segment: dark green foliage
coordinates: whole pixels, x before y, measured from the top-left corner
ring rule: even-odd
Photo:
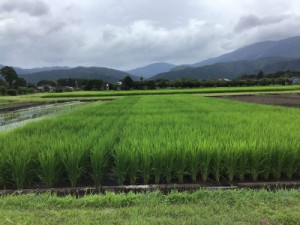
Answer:
[[[0,73],[1,75],[6,81],[9,85],[10,88],[14,88],[13,87],[14,82],[18,79],[18,76],[16,72],[12,67],[6,66],[1,69],[0,68]]]
[[[124,89],[129,89],[133,87],[134,86],[134,82],[132,78],[130,76],[126,76],[122,81],[123,90]]]
[[[7,90],[7,95],[14,96],[18,95],[17,94],[17,91],[14,89],[11,89]]]
[[[0,95],[4,96],[5,94],[6,96],[7,88],[5,86],[0,86]]]
[[[15,88],[22,87],[27,87],[27,83],[25,79],[20,77],[18,77],[15,82],[14,85]]]
[[[125,72],[124,72],[112,69],[99,67],[77,67],[72,69],[62,70],[46,71],[23,75],[24,78],[26,78],[27,82],[36,83],[40,81],[41,79],[46,80],[50,80],[55,81],[59,79],[68,79],[72,78],[81,79],[93,79],[102,80],[106,82],[116,82],[122,79],[126,76],[129,75]]]
[[[41,81],[37,82],[37,86],[42,86],[46,85],[54,87],[58,84],[57,83],[56,81],[48,80],[39,80]],[[71,86],[69,85],[62,85],[65,86]]]

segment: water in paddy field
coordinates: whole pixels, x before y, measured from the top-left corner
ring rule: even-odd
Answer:
[[[24,109],[15,110],[10,112],[0,113],[0,131],[3,131],[15,128],[21,126],[30,122],[38,120],[42,118],[55,116],[56,113],[69,109],[76,107],[84,103],[77,101],[75,102],[59,103],[37,106]]]

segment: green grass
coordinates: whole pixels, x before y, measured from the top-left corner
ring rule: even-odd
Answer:
[[[4,196],[0,197],[0,224],[173,224],[226,224],[230,225],[237,224],[289,224],[287,225],[299,224],[300,218],[300,190],[279,190],[275,192],[271,192],[264,190],[238,190],[216,191],[200,190],[192,193],[185,192],[181,193],[174,191],[168,195],[164,195],[158,192],[134,194],[133,193],[123,194],[106,193],[106,195],[88,195],[81,198],[76,198],[71,196],[61,197],[46,194],[38,195],[30,195]]]
[[[40,96],[43,98],[56,98],[89,97],[96,97],[117,96],[121,96],[144,95],[148,95],[181,94],[199,94],[204,93],[202,94],[221,93],[241,93],[245,92],[249,93],[254,92],[267,92],[290,91],[300,91],[300,86],[294,85],[296,86],[266,86],[244,87],[229,87],[207,88],[200,88],[178,89],[169,89],[147,90],[139,90],[117,91],[95,91],[83,92],[85,91],[77,92],[54,93],[44,94]]]
[[[2,188],[49,187],[62,184],[72,186],[88,184],[100,185],[105,177],[114,181],[119,184],[134,184],[186,182],[212,179],[218,182],[227,181],[296,179],[300,177],[300,124],[299,109],[236,102],[228,100],[207,98],[189,95],[166,95],[164,96],[131,96],[104,103],[95,103],[79,107],[59,117],[37,121],[11,131],[0,133],[0,152],[3,158],[0,162],[0,184]]]

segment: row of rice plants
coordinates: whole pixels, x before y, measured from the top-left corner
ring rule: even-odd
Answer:
[[[225,179],[229,181],[250,179],[254,181],[285,178],[290,179],[300,177],[300,122],[299,109],[286,108],[243,103],[185,95],[173,95],[171,96],[158,96],[128,97],[105,103],[96,103],[78,108],[62,116],[35,122],[8,132],[0,133],[0,186],[5,187],[15,187],[19,188],[43,186],[49,187],[58,186],[71,186],[91,184],[98,186],[103,183],[104,178],[111,178],[119,184],[156,183],[165,183],[204,180],[212,179],[218,182]]]
[[[155,95],[186,94],[199,94],[203,93],[207,94],[214,93],[234,93],[241,92],[239,93],[248,92],[256,92],[289,91],[300,91],[300,85],[294,85],[292,86],[264,86],[242,87],[228,87],[206,88],[199,88],[177,89],[169,89],[147,90],[138,90],[116,91],[84,91],[76,92],[54,93],[50,93],[41,95],[42,98],[59,98],[80,97],[99,97],[120,96],[124,96],[147,95]]]
[[[221,100],[200,98],[192,96],[152,97],[141,98],[139,103],[129,109],[132,116],[128,119],[121,135],[121,142],[116,146],[115,158],[121,159],[122,168],[118,168],[120,160],[116,160],[116,168],[122,171],[122,179],[118,180],[121,185],[128,179],[131,184],[135,184],[138,180],[146,184],[150,182],[158,183],[183,182],[185,177],[189,177],[195,183],[198,177],[205,181],[210,178],[218,182],[225,179],[229,181],[250,179],[254,181],[261,179],[265,180],[286,178],[291,179],[300,175],[300,133],[300,118],[299,109],[289,109],[281,107],[266,106],[254,104],[248,104]]]
[[[100,185],[104,176],[110,169],[112,154],[114,146],[117,142],[118,134],[122,128],[122,123],[126,110],[134,102],[130,99],[125,100],[102,104],[97,103],[79,108],[60,117],[34,122],[23,127],[10,131],[0,133],[0,151],[1,155],[0,166],[0,184],[3,187],[13,187],[22,188],[42,185],[48,187],[67,185],[75,186],[81,182],[90,184],[92,180],[95,185]]]

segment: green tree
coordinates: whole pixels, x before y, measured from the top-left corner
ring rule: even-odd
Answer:
[[[134,83],[134,82],[130,76],[127,76],[123,79],[122,84],[125,88],[129,88],[128,89],[133,87]]]
[[[259,79],[259,80],[263,78],[264,76],[264,75],[263,71],[260,70],[257,75],[257,79]]]
[[[20,77],[18,77],[15,82],[14,84],[16,88],[19,87],[27,87],[27,83],[25,79]]]
[[[2,76],[4,78],[9,85],[10,88],[14,88],[13,87],[14,82],[18,79],[18,76],[16,72],[12,67],[6,66],[4,67],[0,70],[1,77]]]
[[[0,79],[0,86],[6,86],[8,84],[2,79]]]
[[[55,87],[57,83],[55,82],[57,81],[47,80],[40,80],[37,84],[37,86],[41,86],[48,85],[54,87]],[[68,86],[66,85],[65,85],[63,86]]]

